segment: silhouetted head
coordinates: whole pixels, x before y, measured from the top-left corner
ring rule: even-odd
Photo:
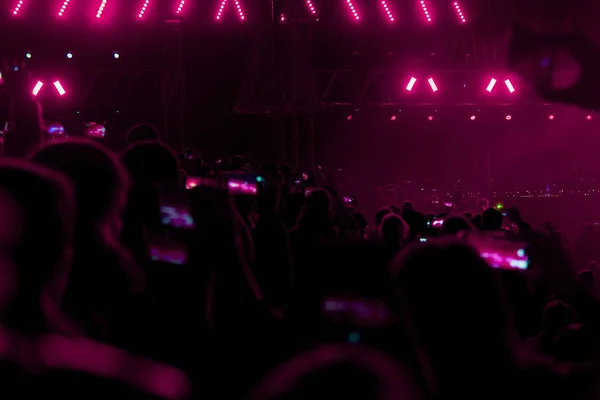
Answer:
[[[292,166],[288,164],[283,164],[279,165],[279,171],[281,174],[284,181],[290,181],[292,176],[293,170]]]
[[[412,211],[414,210],[414,206],[412,202],[408,201],[406,201],[402,204],[401,208],[403,212],[406,211]]]
[[[153,185],[159,185],[173,188],[178,186],[181,182],[181,164],[175,152],[167,146],[161,143],[154,141],[142,141],[129,146],[122,155],[122,160],[126,167],[129,171],[133,179],[133,183],[135,187],[149,187]]]
[[[402,367],[392,358],[377,350],[359,345],[336,344],[322,346],[300,354],[282,364],[267,375],[253,391],[249,398],[253,400],[316,399],[324,398],[325,394],[330,394],[339,399],[359,398],[366,400],[396,400],[401,393],[401,399],[414,400],[422,398],[408,370]]]
[[[239,170],[247,166],[246,162],[244,157],[240,155],[236,155],[231,158],[230,165],[230,170],[234,171]]]
[[[390,246],[399,246],[408,236],[409,228],[405,221],[400,217],[394,214],[390,214],[385,216],[379,228],[379,237],[383,244]]]
[[[595,228],[593,224],[586,224],[582,229],[581,234],[582,236],[587,237],[593,236],[595,232]]]
[[[425,216],[421,213],[413,210],[414,211],[407,211],[403,212],[402,216],[403,220],[407,223],[410,229],[409,237],[414,238],[420,234],[424,233],[427,228],[427,220]]]
[[[298,225],[306,227],[321,228],[330,225],[332,221],[331,208],[331,199],[329,195],[325,190],[318,189],[311,192],[309,196],[305,199],[305,203],[298,221]]]
[[[44,293],[55,302],[59,302],[66,282],[70,257],[70,244],[73,234],[75,218],[75,200],[72,187],[66,179],[59,174],[41,167],[14,160],[1,160],[0,165],[0,196],[2,223],[0,239],[4,261],[0,261],[0,312],[10,312],[11,323],[20,324],[19,318],[36,318],[30,313],[40,313],[40,298]]]
[[[575,313],[572,307],[562,301],[551,301],[546,306],[542,314],[541,329],[554,334],[559,332],[567,326],[575,322]]]
[[[379,210],[377,212],[375,216],[375,222],[376,226],[380,226],[385,216],[386,216],[393,213],[391,209],[386,207],[387,208],[382,208]]]
[[[457,234],[462,231],[473,231],[473,226],[465,219],[461,217],[456,216],[450,217],[445,219],[441,229],[442,234]]]
[[[57,171],[65,175],[74,186],[77,203],[76,241],[82,240],[89,240],[93,236],[104,239],[107,243],[117,241],[121,223],[121,218],[126,202],[128,186],[128,175],[114,153],[97,143],[86,139],[77,139],[54,144],[48,146],[31,155],[30,159],[35,163]]]
[[[128,143],[132,144],[135,143],[145,141],[158,141],[160,138],[160,134],[157,128],[153,125],[144,123],[139,123],[130,128],[126,135]]]
[[[489,207],[483,212],[482,217],[482,224],[484,229],[490,231],[501,230],[503,223],[503,217],[502,212],[495,209],[496,208]]]
[[[476,214],[478,215],[473,216],[470,221],[473,226],[477,229],[479,230],[483,230],[484,228],[482,220],[482,215],[480,214]]]
[[[500,371],[512,360],[509,338],[513,328],[507,305],[499,280],[495,273],[478,255],[474,250],[456,239],[431,240],[424,246],[417,245],[405,249],[394,262],[392,266],[400,299],[417,346],[422,347],[443,385],[451,385],[463,372],[467,375],[460,378],[463,382],[471,379],[470,375],[483,365],[493,366]],[[461,367],[456,367],[459,358]]]
[[[393,205],[389,206],[389,208],[392,212],[394,214],[400,216],[402,215],[402,209],[400,207]]]

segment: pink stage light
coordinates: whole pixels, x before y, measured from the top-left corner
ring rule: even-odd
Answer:
[[[68,8],[70,1],[71,0],[64,0],[61,7],[57,13],[58,17],[62,17],[66,11],[67,7]]]
[[[240,20],[244,20],[245,18],[243,11],[240,4],[239,0],[234,0],[234,1]]]
[[[61,83],[58,80],[53,83],[56,89],[60,96],[62,96],[67,93],[66,92],[63,87]]]
[[[438,90],[438,88],[435,83],[433,79],[434,78],[430,78],[429,77],[428,82],[433,92],[437,92]]]
[[[102,0],[100,5],[98,9],[96,14],[96,18],[99,19],[101,18],[108,1],[109,0]]]
[[[395,115],[390,118],[391,121],[395,121],[396,120],[396,116]]]
[[[554,120],[555,116],[554,118],[554,115],[549,115],[548,118],[550,120]]]
[[[352,120],[352,115],[348,115],[347,118],[348,121]]]
[[[217,13],[216,18],[218,20],[220,20],[221,17],[225,7],[227,3],[227,0],[222,0],[221,4]]]
[[[510,121],[512,118],[512,116],[510,115],[506,115],[505,119],[508,121]]]
[[[181,13],[185,5],[185,0],[181,0],[179,3],[178,7],[177,8],[176,13],[179,14]]]
[[[44,85],[44,83],[40,81],[38,81],[34,87],[32,91],[32,94],[35,96],[37,96],[39,92]]]
[[[381,0],[381,4],[383,9],[386,14],[389,21],[390,22],[394,22],[395,19],[394,18],[392,13],[388,6],[386,1],[385,0]]]
[[[280,20],[282,23],[285,22],[285,18],[284,14],[281,14],[280,16]]]
[[[459,3],[456,0],[453,4],[455,10],[460,22],[464,24],[465,22],[466,24],[466,19],[464,13],[463,13]]]
[[[470,118],[471,121],[475,121],[476,120],[476,116],[474,115],[473,114]]]
[[[226,6],[227,2],[227,0],[222,0],[218,11],[216,17],[217,20],[220,20],[223,14],[225,6]],[[234,1],[240,20],[244,20],[245,18],[243,11],[240,4],[239,0],[234,0]]]
[[[150,0],[145,0],[138,13],[138,18],[142,19],[144,15],[147,10],[148,7],[150,3]]]
[[[408,83],[406,87],[407,92],[408,91],[412,91],[413,88],[417,80],[415,77],[411,77],[411,78]]]
[[[421,0],[420,3],[422,10],[427,21],[428,22],[432,22],[431,16],[428,10],[425,0]]]
[[[306,5],[311,14],[316,15],[316,10],[311,0],[306,0]]]
[[[352,0],[346,0],[346,2],[347,6],[353,15],[354,19],[358,21],[359,19],[360,21],[360,16],[354,6],[352,2]]]
[[[591,115],[587,115],[586,118],[586,120],[590,121],[591,119],[592,121],[592,116]]]
[[[435,118],[433,116],[428,116],[428,121],[431,121]]]
[[[510,93],[514,93],[515,91],[515,89],[510,80],[511,79],[506,79],[504,82]]]
[[[485,91],[492,92],[493,88],[494,88],[497,81],[495,78],[492,78],[489,83]]]
[[[24,0],[18,0],[14,8],[13,9],[13,15],[18,15],[20,11],[24,4]]]

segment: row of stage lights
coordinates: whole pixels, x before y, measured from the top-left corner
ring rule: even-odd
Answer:
[[[70,51],[68,51],[65,56],[68,59],[72,59],[74,58],[74,54]],[[30,52],[26,52],[25,54],[25,58],[27,59],[31,59],[33,58],[33,54]],[[120,54],[119,53],[115,51],[112,55],[114,59],[118,59],[120,58]]]
[[[406,91],[411,92],[417,83],[418,79],[414,77],[411,77],[408,82],[405,88]],[[438,92],[439,89],[434,79],[430,77],[426,80],[433,93]],[[491,78],[485,90],[490,93],[493,91],[498,81],[496,78]],[[505,79],[504,83],[509,93],[513,94],[516,90],[513,84],[510,79]]]
[[[218,21],[222,18],[228,3],[232,3],[240,22],[246,19],[243,8],[242,0],[217,0],[219,5],[216,10],[214,18]],[[393,4],[399,0],[371,0],[375,3],[377,3],[381,11],[390,23],[396,22],[395,12],[396,8]],[[137,15],[137,19],[143,19],[147,13],[158,0],[137,0],[139,3]],[[449,3],[460,24],[465,24],[467,21],[466,16],[459,2],[450,0]],[[428,1],[424,0],[413,0],[418,1],[418,5],[421,10],[426,23],[432,23],[434,19],[429,7]],[[101,19],[106,8],[110,6],[116,0],[97,0],[97,5],[94,9],[96,19]],[[352,18],[356,21],[361,21],[361,12],[354,4],[352,0],[338,0],[345,4]],[[56,17],[62,18],[66,15],[70,5],[77,0],[58,0]],[[22,14],[22,10],[27,3],[33,0],[15,0],[10,12],[14,16],[18,16]],[[175,14],[181,14],[184,10],[186,3],[192,0],[172,0]],[[312,0],[295,0],[304,2],[308,13],[317,18],[317,10]],[[285,16],[281,14],[281,22],[285,21]]]
[[[503,117],[506,121],[510,121],[514,119],[513,118],[511,114],[507,114]],[[589,114],[585,116],[585,120],[589,121],[593,120],[593,115]],[[436,118],[432,115],[430,115],[426,117],[428,121],[434,121]],[[469,118],[470,121],[475,121],[477,120],[477,116],[472,114]],[[548,114],[548,120],[555,120],[556,118],[554,114],[550,114],[549,116]],[[390,121],[395,121],[399,118],[395,115],[390,116]],[[350,121],[353,119],[353,115],[351,114],[347,116],[347,120]]]

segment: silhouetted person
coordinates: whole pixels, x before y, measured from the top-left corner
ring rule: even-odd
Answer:
[[[465,219],[462,217],[453,216],[455,217],[450,217],[445,219],[443,224],[441,228],[441,234],[456,234],[462,231],[473,231],[473,226]]]
[[[503,217],[502,212],[497,210],[491,207],[485,210],[482,215],[482,223],[484,230],[489,231],[498,231],[502,229],[503,223]]]
[[[129,129],[126,135],[128,143],[132,144],[135,143],[145,141],[156,141],[160,140],[160,134],[157,128],[150,124],[145,123],[141,123],[135,125]]]
[[[391,213],[384,218],[379,229],[379,237],[381,242],[384,245],[386,256],[390,260],[399,250],[402,244],[408,237],[410,229],[406,223],[401,217]]]
[[[403,212],[406,211],[412,211],[414,210],[414,206],[412,202],[408,201],[406,201],[402,204],[401,208]]]
[[[283,224],[286,229],[290,229],[295,226],[302,209],[304,205],[304,194],[296,192],[297,193],[288,193],[284,198],[284,199],[281,211],[281,216]]]
[[[535,350],[541,354],[548,355],[554,354],[554,350],[556,337],[565,327],[575,322],[575,312],[571,306],[561,301],[552,301],[547,304],[543,312],[541,322],[541,330],[537,337],[529,339]]]
[[[595,284],[595,278],[594,273],[590,270],[586,269],[581,271],[577,274],[577,280],[580,285],[590,294],[592,295],[594,294]]]
[[[390,208],[386,207],[387,208],[382,208],[379,210],[377,212],[375,216],[375,226],[378,227],[380,226],[385,216],[392,214],[392,210]]]
[[[149,257],[143,231],[146,225],[155,223],[158,218],[158,191],[162,189],[172,190],[178,188],[182,183],[181,165],[175,152],[164,144],[154,141],[143,141],[129,146],[122,155],[122,161],[132,177],[132,187],[127,202],[124,215],[124,225],[121,237],[122,242],[135,256],[137,262],[144,263]]]
[[[572,248],[573,255],[575,259],[576,268],[580,269],[584,268],[592,261],[596,261],[600,260],[600,248],[598,245],[600,238],[593,224],[586,224],[583,228],[578,237],[574,240]]]
[[[127,197],[128,179],[126,171],[114,154],[97,143],[84,139],[68,141],[47,146],[31,156],[33,162],[58,171],[66,175],[74,186],[77,203],[77,214],[73,247],[74,253],[70,279],[65,296],[64,306],[68,313],[84,326],[89,334],[121,344],[125,341],[132,340],[135,335],[132,330],[136,320],[137,314],[132,315],[135,295],[143,290],[145,285],[143,271],[119,244],[122,223],[121,219]]]
[[[552,374],[543,366],[528,366],[520,361],[529,359],[517,341],[506,300],[497,275],[472,249],[454,240],[430,241],[427,245],[408,248],[401,254],[394,266],[394,273],[400,299],[405,315],[408,331],[413,339],[420,366],[432,392],[443,398],[487,398],[502,399],[515,395],[527,397],[553,395]]]

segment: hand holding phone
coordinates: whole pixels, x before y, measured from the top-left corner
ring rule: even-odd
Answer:
[[[528,269],[530,265],[528,253],[528,245],[521,241],[515,241],[511,240],[505,236],[498,236],[482,234],[468,234],[466,237],[467,243],[476,249],[481,257],[493,268],[512,270],[519,270],[523,271]]]

